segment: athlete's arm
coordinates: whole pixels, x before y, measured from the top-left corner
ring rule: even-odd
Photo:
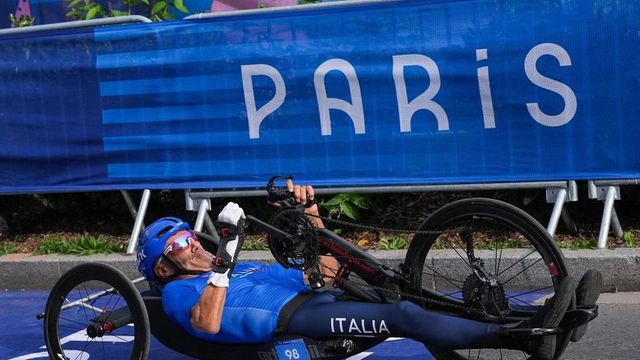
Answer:
[[[211,284],[207,284],[198,301],[191,309],[191,325],[197,330],[209,333],[215,334],[219,332],[226,295],[227,287],[216,287]]]
[[[217,253],[212,265],[212,272],[208,279],[207,284],[198,301],[191,309],[191,322],[193,327],[198,330],[215,334],[219,332],[230,277],[236,260],[244,239],[244,231],[242,225],[239,225],[239,221],[246,218],[244,212],[237,204],[230,202],[224,208],[218,216],[218,225],[220,233],[220,241]]]

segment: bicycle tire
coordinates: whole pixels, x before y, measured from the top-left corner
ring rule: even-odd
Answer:
[[[87,288],[84,293],[80,290],[73,291],[78,286],[86,283],[93,285],[100,283],[105,284],[105,288],[112,287],[116,291],[114,296],[121,296],[132,315],[133,321],[133,341],[130,360],[144,360],[148,358],[150,343],[150,327],[147,312],[140,294],[128,278],[115,268],[106,264],[94,263],[88,263],[76,266],[65,273],[56,283],[51,291],[46,304],[44,322],[44,332],[47,351],[51,359],[65,359],[69,358],[63,348],[64,342],[61,337],[61,327],[64,328],[68,324],[62,325],[60,321],[63,304],[69,301],[70,295],[79,293],[80,296],[90,295]],[[84,352],[94,339],[85,334],[86,338],[82,352],[75,350],[66,350],[70,353],[78,353],[77,357],[84,358]],[[87,311],[86,306],[81,308],[85,311],[84,317],[88,326],[95,317],[100,315],[100,312]],[[111,310],[115,310],[120,298],[113,302]],[[106,358],[111,358],[113,354],[102,354]],[[102,342],[102,350],[105,351],[104,342]],[[77,322],[77,327],[85,324]]]
[[[436,211],[420,226],[419,230],[426,230],[445,231],[474,224],[485,223],[520,233],[540,256],[548,272],[549,279],[543,280],[551,283],[554,294],[558,283],[568,274],[562,253],[544,227],[529,215],[515,206],[493,199],[477,198],[456,201],[446,205]],[[423,271],[427,257],[434,247],[442,244],[441,234],[437,233],[431,234],[416,234],[410,245],[406,255],[404,265],[411,277],[410,282],[405,290],[410,293],[417,296],[426,296],[423,287]],[[458,350],[439,349],[427,346],[434,357],[440,360],[458,360],[465,359]],[[569,340],[569,334],[564,334],[557,337],[556,358],[560,356]],[[494,268],[497,279],[500,274],[500,262],[504,249],[500,247],[500,261],[497,257],[498,249],[498,241],[496,236]],[[468,306],[463,300],[451,299],[452,294],[446,294],[446,300],[458,305]],[[433,274],[433,284],[437,283],[439,274],[435,269],[434,265]],[[481,350],[472,355],[469,350],[469,358],[480,358]],[[429,307],[429,304],[413,301],[424,307]],[[455,313],[460,311],[453,307],[449,311]],[[437,254],[431,257],[435,264]],[[503,288],[504,295],[509,293]],[[505,295],[508,302],[512,301]],[[464,256],[459,258],[464,262]],[[499,354],[502,358],[502,349]]]

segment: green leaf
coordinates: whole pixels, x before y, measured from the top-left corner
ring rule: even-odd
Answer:
[[[149,5],[150,5],[149,1],[147,0],[141,0],[144,4]]]
[[[154,5],[151,11],[151,15],[155,15],[163,11],[167,7],[167,3],[164,1],[160,1]]]
[[[82,0],[73,0],[66,5],[68,6],[66,7],[71,8],[79,4]]]
[[[125,16],[129,15],[129,12],[113,9],[111,11],[111,15],[114,17]]]
[[[340,204],[340,208],[341,212],[345,214],[348,217],[356,221],[358,217],[358,213],[357,208],[347,203],[342,203],[344,204]]]
[[[88,10],[85,19],[88,20],[93,19],[98,13],[100,9],[99,8],[98,6],[95,6]]]
[[[320,204],[323,206],[335,206],[340,204],[340,203],[344,201],[339,196],[335,196],[329,200]]]
[[[350,201],[360,208],[363,209],[368,209],[367,199],[363,196],[358,194],[351,194]]]
[[[184,13],[188,13],[189,11],[184,5],[183,0],[175,0],[174,6],[180,11]]]

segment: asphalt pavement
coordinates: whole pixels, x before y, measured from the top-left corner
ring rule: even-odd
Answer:
[[[590,323],[586,336],[578,343],[571,343],[561,359],[592,360],[600,359],[623,360],[640,360],[640,333],[638,329],[640,322],[640,293],[628,293],[603,294],[599,302],[600,316]],[[43,335],[42,321],[36,319],[35,315],[43,309],[48,295],[47,290],[6,290],[0,292],[0,321],[5,325],[0,328],[0,359],[22,360],[47,358]],[[432,359],[422,344],[406,339],[391,339],[363,353],[354,356],[349,360],[384,360]],[[190,358],[166,348],[154,339],[151,346],[150,359],[173,360],[186,360]],[[117,353],[117,344],[111,344],[115,352],[109,352],[113,355]]]
[[[34,316],[43,310],[49,290],[60,276],[70,268],[78,264],[88,262],[99,262],[114,265],[132,279],[140,276],[136,269],[134,256],[121,254],[84,256],[55,255],[37,256],[15,254],[0,257],[0,323],[4,324],[0,329],[0,359],[30,359],[47,358],[44,344],[42,322]],[[571,343],[562,359],[621,359],[640,360],[640,249],[616,249],[612,250],[594,250],[564,251],[565,259],[570,273],[579,278],[583,272],[590,268],[597,268],[603,273],[605,281],[605,291],[617,293],[603,294],[600,301],[600,316],[590,324],[587,334],[579,344]],[[423,345],[407,339],[394,339],[356,356],[352,360],[366,359],[373,360],[387,359],[394,360],[419,358],[431,359]],[[150,359],[184,360],[188,358],[167,349],[155,340],[152,344]],[[404,260],[404,251],[371,251],[371,255],[394,267]],[[241,253],[241,260],[274,262],[269,252],[252,251]],[[447,256],[440,256],[437,261],[447,261]],[[513,256],[518,256],[515,250]]]

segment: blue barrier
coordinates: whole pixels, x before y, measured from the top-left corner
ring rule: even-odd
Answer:
[[[640,176],[639,102],[640,3],[573,0],[558,2],[505,1],[405,1],[350,3],[158,23],[0,35],[0,193],[159,188],[252,188],[261,186],[272,173],[291,174],[317,185],[346,186],[473,183],[581,179],[634,179]]]

